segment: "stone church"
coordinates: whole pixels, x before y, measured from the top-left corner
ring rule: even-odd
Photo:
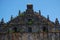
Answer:
[[[48,14],[47,18],[42,15],[41,16],[41,12],[39,9],[39,12],[34,11],[33,9],[33,5],[31,4],[27,4],[27,6],[26,11],[22,12],[21,13],[19,9],[18,16],[15,17],[15,19],[12,15],[10,20],[11,21],[9,21],[6,23],[5,24],[3,17],[2,20],[0,22],[0,40],[60,40],[60,25],[58,19],[56,18],[55,22],[50,21],[49,16]]]

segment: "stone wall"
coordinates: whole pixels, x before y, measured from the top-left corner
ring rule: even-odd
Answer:
[[[49,33],[45,33],[41,32],[39,33],[0,33],[0,40],[60,40],[60,33],[56,32],[58,33],[52,33],[54,32]]]

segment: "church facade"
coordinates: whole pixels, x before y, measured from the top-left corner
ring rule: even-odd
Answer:
[[[5,23],[4,24],[4,20],[3,18],[0,22],[0,40],[60,40],[60,25],[58,19],[56,18],[55,22],[50,21],[49,16],[48,14],[47,18],[42,15],[41,16],[41,12],[39,9],[39,12],[35,12],[33,9],[33,5],[31,4],[27,4],[27,8],[26,11],[25,11],[21,13],[19,9],[19,12],[18,17],[17,15],[14,19],[12,15],[11,17],[11,20],[9,22]]]

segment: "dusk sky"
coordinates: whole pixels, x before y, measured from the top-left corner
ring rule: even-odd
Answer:
[[[20,10],[22,12],[26,10],[26,5],[29,4],[33,4],[33,5],[34,9],[33,7],[34,11],[39,12],[37,11],[41,10],[41,14],[46,17],[47,17],[48,14],[50,18],[50,20],[54,22],[57,17],[60,23],[60,0],[0,0],[0,22],[3,17],[4,19],[4,21],[7,22],[10,20],[11,15],[13,15],[14,19],[17,15],[18,17],[18,11]]]

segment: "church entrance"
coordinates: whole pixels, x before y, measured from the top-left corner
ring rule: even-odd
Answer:
[[[28,27],[28,32],[32,32],[32,28],[30,27]]]

